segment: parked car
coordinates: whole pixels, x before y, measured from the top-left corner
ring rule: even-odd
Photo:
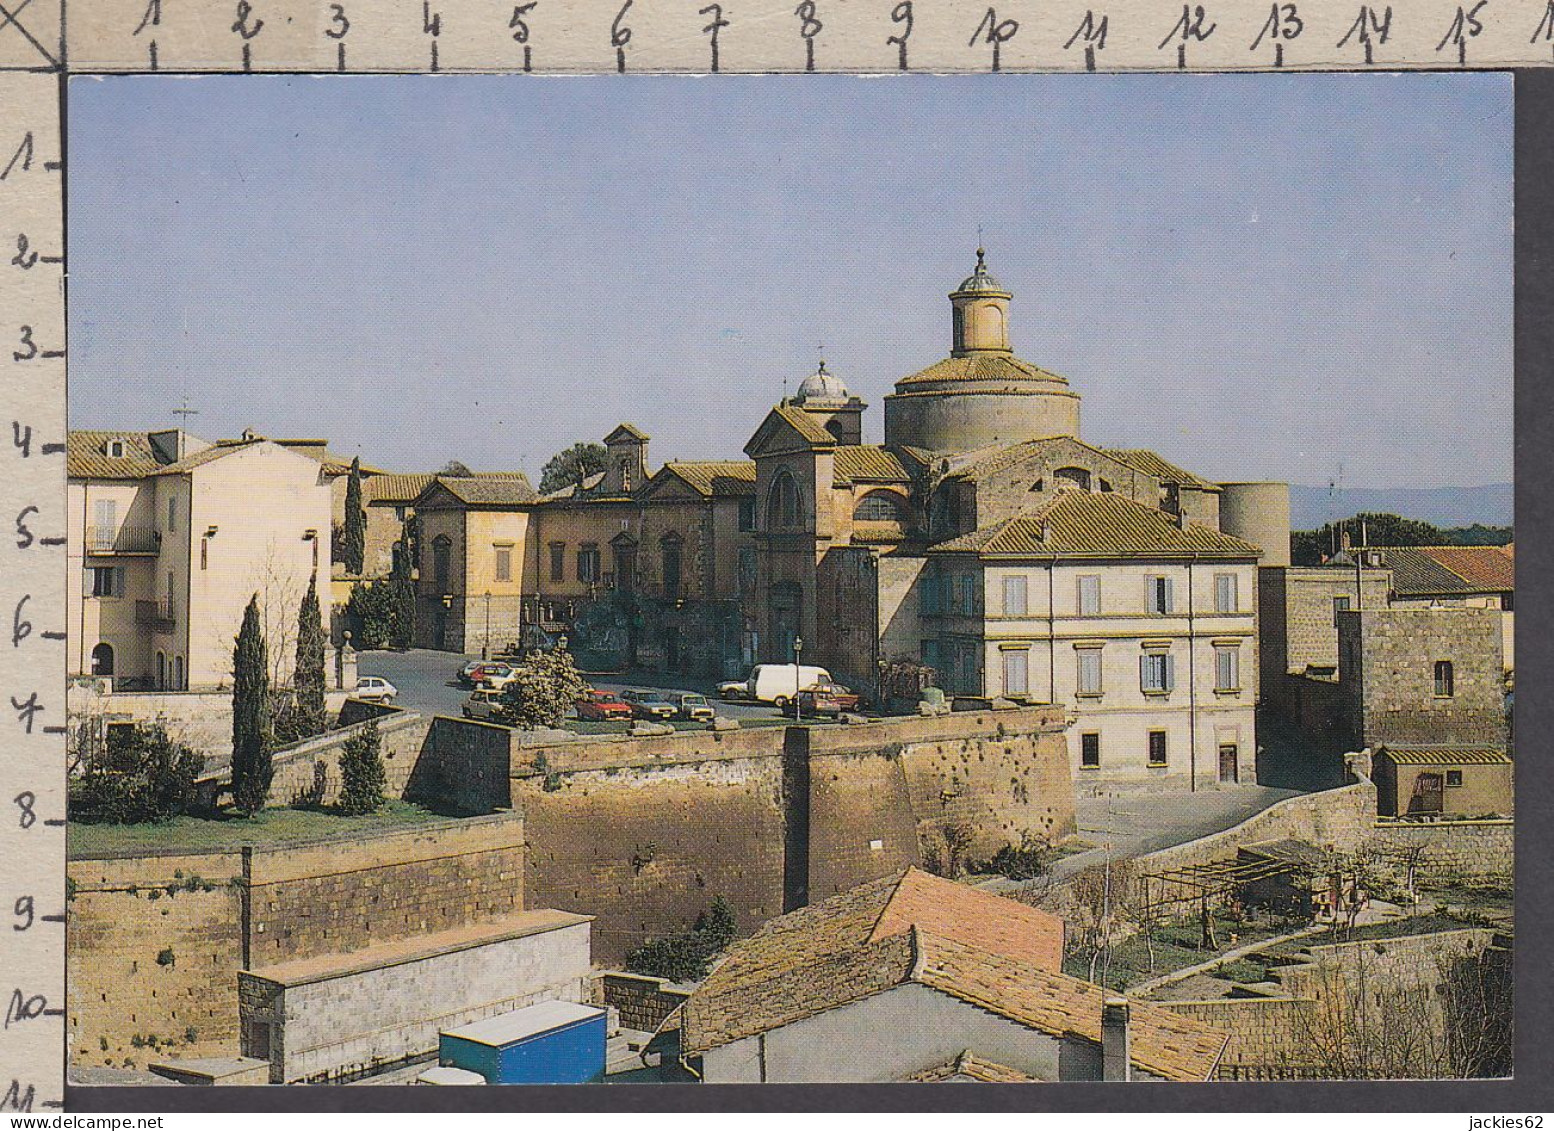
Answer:
[[[697,721],[710,721],[716,717],[716,711],[703,694],[677,691],[667,693],[665,699],[676,707],[676,717],[683,719]]]
[[[461,707],[464,718],[491,721],[497,716],[502,696],[500,691],[482,688],[476,688],[466,699]]]
[[[584,696],[576,701],[575,711],[578,719],[588,721],[606,721],[631,718],[633,714],[632,706],[612,692],[590,689]]]
[[[494,687],[499,688],[511,679],[514,670],[513,666],[503,662],[487,661],[475,666],[471,671],[471,682],[478,687]]]
[[[799,709],[801,713],[816,715],[836,715],[857,710],[861,700],[859,695],[839,684],[821,681],[802,690],[799,695]]]
[[[656,690],[640,689],[629,689],[621,694],[621,699],[628,704],[635,718],[657,721],[672,719],[677,714],[677,706],[666,698],[664,693]]]
[[[397,688],[385,678],[374,676],[360,676],[353,696],[359,699],[389,703],[399,694]]]
[[[771,703],[782,709],[790,705],[798,691],[815,684],[831,682],[831,675],[825,668],[807,665],[781,664],[760,664],[752,668],[749,677],[742,683],[735,681],[719,684],[719,694],[726,698],[739,698]]]

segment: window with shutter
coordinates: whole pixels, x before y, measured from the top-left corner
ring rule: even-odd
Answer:
[[[1083,575],[1078,578],[1078,612],[1080,616],[1096,616],[1100,614],[1100,586],[1101,578],[1097,575]]]
[[[1023,616],[1027,614],[1028,587],[1026,576],[1021,575],[1016,576],[1008,576],[1003,579],[1003,593],[1004,615],[1009,616]]]
[[[1215,578],[1215,604],[1216,612],[1223,613],[1233,613],[1238,611],[1238,594],[1237,577],[1233,574],[1218,574]]]

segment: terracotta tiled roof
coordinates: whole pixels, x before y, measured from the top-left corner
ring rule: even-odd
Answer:
[[[1108,992],[1099,985],[1058,973],[1039,970],[1017,960],[920,933],[921,969],[915,980],[987,1010],[1058,1037],[1074,1034],[1099,1044],[1101,1038],[1101,1014]],[[1229,1037],[1225,1033],[1148,1001],[1129,1001],[1130,1046],[1132,1063],[1168,1080],[1199,1081],[1211,1078]]]
[[[733,948],[681,1008],[679,1021],[684,1051],[693,1054],[774,1029],[909,982],[921,984],[1058,1038],[1071,1033],[1099,1042],[1104,989],[1048,968],[1052,916],[1028,917],[1034,909],[913,870],[862,886],[813,906],[779,917]],[[1149,1003],[1132,1003],[1132,1047],[1135,1064],[1168,1078],[1201,1080],[1210,1077],[1227,1038],[1223,1033]],[[1020,933],[1020,924],[1030,924],[1030,935]]]
[[[820,424],[815,415],[800,408],[789,405],[779,405],[773,410],[778,417],[795,429],[801,437],[813,444],[832,446],[836,445],[836,437],[829,432]]]
[[[610,441],[623,434],[632,438],[646,442],[650,437],[630,423],[621,423],[604,439]]]
[[[1500,547],[1488,546],[1441,546],[1437,547],[1419,547],[1418,551],[1460,577],[1468,584],[1478,590],[1509,591],[1514,589],[1514,556]]]
[[[540,497],[523,475],[504,474],[500,475],[452,476],[437,476],[423,493],[423,498],[439,485],[460,502],[473,506],[517,506],[535,503]]]
[[[675,475],[703,496],[721,495],[741,495],[753,493],[757,470],[753,461],[673,461],[664,465],[660,472]]]
[[[940,879],[920,870],[910,869],[902,876],[881,912],[869,941],[874,942],[916,927],[933,935],[1019,959],[1041,969],[1061,970],[1065,923],[1056,915],[974,888]]]
[[[1144,449],[1100,449],[1107,455],[1138,470],[1167,482],[1172,482],[1210,491],[1220,491],[1220,486],[1166,460],[1155,452]]]
[[[146,433],[96,430],[70,430],[66,437],[67,477],[116,480],[136,480],[158,471],[162,465],[157,458]],[[109,440],[123,441],[125,455],[115,458],[105,454]]]
[[[256,440],[248,441],[219,441],[211,447],[191,454],[176,462],[159,468],[152,474],[165,475],[183,474],[255,445],[264,441]]]
[[[381,474],[363,478],[362,495],[365,505],[406,505],[414,501],[436,477],[431,474]]]
[[[975,552],[983,556],[1044,557],[1067,555],[1089,556],[1202,554],[1231,558],[1255,558],[1261,551],[1248,542],[1195,523],[1178,526],[1174,516],[1114,494],[1075,490],[1062,492],[1041,509],[938,544],[934,551]]]
[[[1491,747],[1387,745],[1378,748],[1377,755],[1386,755],[1397,765],[1506,765],[1512,763],[1512,759],[1503,748]]]
[[[896,454],[889,449],[878,445],[843,445],[836,448],[834,454],[834,481],[845,484],[860,480],[894,482],[910,482],[911,477]]]
[[[1393,591],[1401,595],[1418,596],[1464,594],[1474,591],[1474,587],[1424,551],[1416,548],[1403,548],[1388,547],[1379,550],[1382,565],[1393,571]]]
[[[907,1082],[969,1082],[992,1083],[1024,1083],[1035,1082],[1036,1078],[1004,1065],[976,1057],[970,1050],[965,1050],[953,1060],[938,1066],[912,1074],[907,1078]]]
[[[1034,381],[1067,384],[1067,379],[1010,354],[971,354],[966,356],[945,358],[916,373],[903,378],[896,383],[897,391],[909,393],[914,385],[942,382],[967,381],[1018,384],[1022,385]]]

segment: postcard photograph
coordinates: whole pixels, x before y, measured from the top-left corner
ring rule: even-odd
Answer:
[[[856,77],[129,76],[69,82],[68,1064],[73,1085],[448,1085],[1423,1080],[1511,1077],[1514,823],[1513,84],[1509,73]]]

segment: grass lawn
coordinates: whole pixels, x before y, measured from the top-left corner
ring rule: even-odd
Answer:
[[[1214,927],[1219,949],[1200,948],[1200,925],[1197,916],[1180,918],[1153,931],[1153,967],[1150,962],[1150,948],[1141,934],[1135,934],[1113,948],[1103,974],[1098,966],[1098,980],[1109,988],[1121,990],[1139,982],[1213,959],[1215,955],[1288,932],[1295,928],[1283,920],[1262,919],[1254,923],[1241,923],[1216,914]],[[1264,974],[1263,964],[1243,959],[1226,965],[1225,972],[1215,974],[1235,981],[1262,981]],[[1064,972],[1080,978],[1089,978],[1088,957],[1070,954],[1064,959]]]
[[[75,857],[149,849],[177,849],[202,850],[234,848],[245,844],[264,845],[358,835],[448,820],[447,816],[402,801],[390,800],[374,815],[344,816],[328,811],[270,807],[251,819],[238,816],[201,817],[183,816],[161,823],[122,825],[70,823],[67,827],[68,856]]]

